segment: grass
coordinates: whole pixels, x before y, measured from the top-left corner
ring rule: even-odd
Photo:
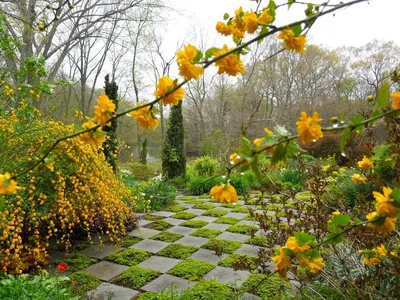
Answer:
[[[182,206],[176,205],[172,205],[174,206],[169,206],[163,209],[166,211],[168,211],[175,212],[175,213],[183,211],[187,209],[187,208]]]
[[[163,249],[158,252],[158,255],[167,257],[172,258],[181,259],[185,259],[189,257],[195,252],[198,250],[198,247],[193,246],[189,246],[181,244],[172,244],[167,247]]]
[[[200,209],[209,210],[214,208],[216,207],[212,204],[207,203],[203,202],[197,202],[193,208],[196,209]]]
[[[151,253],[138,249],[129,248],[124,250],[120,252],[116,252],[108,254],[105,258],[105,260],[117,263],[123,265],[134,266],[151,257]]]
[[[249,234],[251,230],[252,231],[257,231],[259,228],[257,226],[251,225],[240,224],[236,224],[227,228],[226,231],[234,233],[245,234]]]
[[[74,295],[78,295],[84,297],[86,297],[86,293],[91,290],[96,289],[101,283],[100,279],[86,272],[78,272],[67,275],[70,280],[68,283],[69,286],[73,280],[75,282],[74,291],[73,290]]]
[[[244,243],[254,245],[262,247],[267,247],[268,245],[268,244],[267,240],[265,236],[255,236],[248,238]]]
[[[218,218],[223,216],[228,213],[228,212],[224,210],[212,209],[211,210],[207,210],[203,215],[204,216],[219,217]]]
[[[78,252],[69,255],[63,259],[57,260],[56,259],[55,264],[64,263],[68,265],[68,271],[74,272],[79,271],[86,268],[91,265],[97,262],[97,260],[93,258],[91,258]]]
[[[162,231],[166,230],[174,226],[173,224],[166,222],[168,221],[162,220],[158,220],[151,223],[143,227],[151,229],[153,229],[157,230]]]
[[[199,280],[210,271],[215,268],[215,264],[210,263],[200,260],[187,259],[175,265],[170,271],[169,269],[168,274],[172,275],[193,281]]]
[[[207,238],[214,238],[221,234],[222,232],[221,230],[205,228],[201,228],[190,234],[191,236]]]
[[[126,270],[116,279],[115,283],[122,285],[129,288],[138,289],[156,278],[162,274],[158,272],[157,271],[145,269],[138,266],[134,266]]]
[[[212,239],[203,245],[202,248],[215,251],[218,253],[226,253],[231,254],[241,247],[242,243],[238,241],[234,241],[221,239]]]
[[[209,223],[208,222],[201,220],[189,220],[180,225],[181,226],[193,228],[200,228],[205,226]]]
[[[146,214],[148,215],[145,215],[144,219],[146,220],[153,221],[164,219],[164,217],[156,215],[152,215]]]
[[[193,201],[191,200],[196,199],[196,196],[179,196],[178,195],[177,200],[188,201]]]
[[[258,264],[258,257],[256,256],[247,255],[243,254],[233,254],[219,261],[218,265],[223,267],[227,267],[237,269],[249,269],[254,270],[257,268]],[[239,268],[239,266],[243,266],[243,268]]]
[[[175,214],[171,217],[177,219],[182,219],[187,220],[192,219],[196,217],[197,217],[197,215],[192,213],[184,212],[180,212]]]
[[[226,224],[233,225],[239,222],[240,220],[241,219],[230,217],[220,217],[220,218],[214,221],[213,223],[222,224]]]
[[[129,236],[127,236],[122,239],[122,241],[117,245],[127,248],[143,240],[142,238],[135,237]]]
[[[158,234],[150,238],[150,239],[157,240],[165,242],[172,243],[178,240],[184,236],[181,234],[165,231],[163,232]]]
[[[289,283],[281,278],[276,274],[271,276],[266,279],[267,275],[258,273],[252,273],[248,279],[244,282],[241,288],[245,291],[250,292],[259,296],[263,299],[282,299],[281,297],[282,293],[285,289],[289,288]]]
[[[241,206],[237,206],[231,210],[231,212],[240,213],[249,213],[249,209],[246,207]]]
[[[205,199],[209,199],[211,197],[208,195],[202,195],[197,198]]]

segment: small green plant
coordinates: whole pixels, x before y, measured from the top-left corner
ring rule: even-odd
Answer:
[[[163,232],[158,234],[150,238],[150,239],[157,240],[165,242],[172,243],[182,238],[183,236],[182,234],[174,233],[166,231]]]
[[[223,179],[219,177],[211,179],[210,181],[209,176],[203,176],[201,177],[197,177],[193,178],[188,182],[188,186],[189,190],[192,195],[199,195],[208,194],[212,187],[222,182],[224,180]],[[203,197],[205,198],[209,198],[208,195],[207,197]],[[199,198],[203,198],[202,196]]]
[[[113,262],[124,265],[132,266],[136,265],[149,258],[151,255],[150,253],[139,249],[128,248],[120,252],[116,252],[108,254],[105,258],[105,260]]]
[[[76,295],[83,296],[81,297],[86,297],[86,293],[91,290],[96,289],[101,283],[100,279],[86,272],[78,272],[71,274],[68,276],[70,280],[69,284],[68,282],[68,287],[73,281],[74,285],[74,288],[73,293]],[[47,299],[49,298],[44,298]]]
[[[228,212],[226,210],[210,209],[212,210],[207,210],[203,215],[205,216],[218,217],[218,218],[223,216],[227,214]]]
[[[209,177],[215,175],[218,170],[218,162],[212,158],[208,156],[203,156],[196,159],[193,164],[193,169],[196,175],[199,176],[207,176]]]
[[[54,261],[56,264],[63,263],[67,264],[68,266],[68,271],[74,272],[79,271],[86,268],[92,264],[96,263],[97,261],[96,259],[92,258],[89,257],[78,252],[76,252],[69,255],[63,259]]]
[[[248,234],[252,231],[256,232],[259,228],[257,226],[240,224],[236,224],[227,228],[226,231],[228,231],[234,233],[244,234]]]
[[[155,176],[155,169],[153,168],[148,164],[145,165],[139,162],[134,162],[129,165],[130,172],[131,171],[133,176],[141,180],[146,181]]]
[[[187,208],[182,206],[174,205],[173,206],[169,206],[164,208],[165,211],[177,212],[175,213],[180,212],[186,210]]]
[[[221,234],[222,232],[221,230],[205,228],[201,228],[190,234],[192,236],[207,238],[214,238]]]
[[[230,217],[220,217],[220,218],[214,221],[213,223],[222,224],[226,224],[233,225],[239,222],[240,220],[241,219]]]
[[[240,213],[249,213],[249,209],[246,207],[240,206],[238,205],[232,209],[231,212]]]
[[[196,217],[197,217],[197,215],[192,213],[184,212],[180,212],[175,214],[171,217],[173,218],[187,220],[192,219]]]
[[[198,248],[194,246],[189,246],[181,244],[172,244],[167,247],[163,249],[158,252],[158,255],[172,258],[181,259],[185,259],[189,257],[195,252],[199,249]]]
[[[265,236],[255,236],[248,238],[245,243],[262,247],[267,247],[268,245],[267,240]]]
[[[218,265],[223,267],[227,267],[237,269],[243,269],[244,266],[248,271],[248,269],[255,270],[258,266],[258,259],[260,259],[256,256],[247,255],[243,254],[233,254],[219,261]]]
[[[129,236],[125,236],[122,240],[119,245],[123,247],[127,248],[143,240],[142,238],[135,237]]]
[[[212,204],[203,202],[203,201],[196,203],[194,207],[192,207],[196,209],[200,209],[209,210],[214,208],[216,207]]]
[[[242,285],[241,289],[248,292],[253,293],[263,298],[268,299],[282,299],[281,297],[285,290],[289,288],[288,282],[281,278],[277,274],[273,275],[266,278],[268,275],[257,273],[252,273],[248,279]]]
[[[183,261],[174,266],[171,270],[168,271],[168,274],[180,277],[185,279],[192,280],[198,280],[200,279],[206,274],[210,271],[215,268],[215,265],[201,260],[200,260],[187,259]]]
[[[166,230],[174,226],[174,225],[171,224],[164,220],[156,220],[158,221],[154,221],[154,222],[147,225],[144,227],[157,230],[162,231]]]
[[[152,181],[139,186],[139,193],[144,194],[143,199],[145,201],[150,201],[150,206],[152,210],[161,210],[163,207],[168,206],[173,204],[177,193],[176,188],[163,181]]]
[[[146,220],[153,221],[164,219],[164,217],[162,216],[156,215],[152,215],[149,214],[145,215],[144,219]]]
[[[209,223],[208,222],[201,220],[189,220],[180,225],[181,226],[193,228],[200,228],[205,226]]]
[[[210,250],[216,251],[217,254],[224,253],[232,254],[234,252],[241,247],[242,243],[238,241],[234,241],[221,239],[212,239],[203,245],[202,248]]]
[[[139,289],[140,288],[149,282],[153,280],[159,276],[160,274],[159,272],[152,270],[145,269],[138,266],[133,266],[126,270],[117,278],[115,282],[124,286],[135,289]]]

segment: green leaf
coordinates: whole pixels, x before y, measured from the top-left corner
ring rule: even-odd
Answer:
[[[230,19],[228,18],[230,17],[228,13],[225,13],[223,17],[224,20]]]
[[[206,49],[205,55],[205,59],[207,59],[213,56],[213,54],[220,50],[219,48],[213,47],[211,49],[210,47],[207,51]]]
[[[340,140],[340,149],[343,153],[344,149],[344,148],[347,143],[347,142],[350,137],[351,131],[349,127],[345,128],[347,129],[344,129],[341,135]]]
[[[275,20],[276,12],[276,4],[274,0],[270,0],[268,5],[269,13],[272,17],[274,21]]]
[[[251,154],[252,150],[252,145],[249,139],[248,139],[244,136],[242,134],[241,138],[242,148],[242,152],[249,154]]]
[[[198,63],[203,56],[203,52],[200,50],[198,50],[196,55],[192,62],[192,63],[196,64],[194,63]]]
[[[284,248],[283,250],[285,255],[288,256],[292,256],[293,255],[293,251],[287,248]]]
[[[288,9],[290,9],[290,8],[295,1],[296,0],[288,0]]]
[[[395,188],[392,192],[392,194],[391,195],[393,200],[400,200],[400,188]]]
[[[240,44],[240,39],[239,39],[235,36],[233,36],[232,39],[235,44],[238,45]]]
[[[333,218],[332,223],[336,225],[343,226],[347,226],[350,220],[350,216],[345,214],[340,214],[342,215],[338,215]]]
[[[264,25],[262,25],[259,35],[259,36],[263,36],[267,34],[268,34],[269,30],[268,26]],[[262,41],[262,39],[261,39],[257,42],[261,43]]]
[[[251,165],[252,170],[257,177],[260,181],[262,180],[262,176],[261,173],[259,169],[258,162],[258,155],[254,155],[253,157],[253,161]]]
[[[380,107],[384,107],[388,104],[390,97],[389,84],[386,80],[381,86],[379,89],[377,97],[377,102],[379,106]]]
[[[286,162],[287,160],[287,149],[286,145],[278,145],[271,159],[271,164],[275,164],[279,162],[280,161]]]
[[[364,121],[365,119],[362,115],[358,114],[351,119],[351,123],[354,125],[358,125]]]
[[[289,132],[287,131],[285,127],[278,125],[274,127],[274,131],[276,135],[284,137],[287,137],[289,134]]]
[[[342,230],[338,227],[335,225],[331,223],[327,226],[328,231],[334,234],[337,234],[342,232]]]
[[[293,158],[298,156],[300,154],[298,153],[302,153],[306,152],[306,151],[302,149],[298,143],[294,140],[292,140],[288,143],[287,148],[287,157],[289,158]]]
[[[325,241],[329,240],[329,242],[327,242],[332,244],[335,243],[343,242],[343,238],[342,235],[340,235],[335,238],[333,238],[336,234],[329,234],[323,238],[323,241]],[[332,237],[333,239],[331,240]]]
[[[301,246],[313,240],[313,237],[310,235],[306,233],[302,232],[296,232],[295,235],[296,240],[299,245]]]
[[[295,36],[299,36],[302,32],[302,28],[301,24],[296,24],[298,25],[291,26],[291,28],[293,31],[295,35]]]

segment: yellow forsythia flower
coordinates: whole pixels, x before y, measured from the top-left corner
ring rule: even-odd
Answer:
[[[266,127],[265,126],[264,130],[267,136],[269,136],[273,134],[273,132]]]
[[[331,214],[336,217],[337,216],[341,214],[339,211],[336,211]]]
[[[245,72],[245,68],[243,67],[243,63],[240,59],[240,57],[236,54],[230,54],[218,60],[215,64],[218,68],[218,74],[227,73],[228,75],[235,76],[239,73],[243,73]],[[214,53],[214,57],[217,57],[222,55],[230,51],[232,49],[228,49],[227,45],[225,44],[222,49],[219,50]]]
[[[233,30],[232,26],[229,26],[222,22],[218,22],[216,25],[216,31],[221,34],[227,36],[231,35],[233,31]]]
[[[374,164],[373,166],[373,163],[365,156],[364,155],[362,160],[357,162],[358,166],[363,169],[369,169],[373,168]]]
[[[227,183],[228,184],[223,184],[214,186],[210,191],[210,197],[217,200],[218,202],[229,203],[236,203],[238,200],[238,196],[236,190],[231,184]]]
[[[400,92],[394,92],[396,93],[392,93],[392,108],[398,110],[396,109],[400,109]]]
[[[306,113],[307,112],[301,112],[301,115],[299,119],[296,123],[297,124],[298,134],[302,139],[302,143],[304,144],[312,142],[317,140],[323,137],[323,135],[321,127],[318,123],[318,122],[322,121],[317,112],[314,112],[313,116],[312,117],[308,117]]]
[[[90,131],[80,135],[80,140],[89,144],[94,145],[99,148],[102,144],[107,138],[107,136],[105,132],[101,131],[101,130],[100,126],[97,130]],[[89,120],[82,125],[85,130],[88,129],[93,128],[97,126],[98,125],[91,120]]]
[[[285,279],[287,279],[287,272],[288,270],[291,266],[291,257],[286,255],[285,254],[283,248],[280,248],[279,251],[279,255],[272,257],[271,259],[276,265],[275,270],[279,275],[281,277]]]
[[[272,17],[269,13],[269,9],[268,8],[264,8],[264,9],[261,13],[257,20],[259,24],[264,25],[269,23],[272,22],[273,18]]]
[[[381,263],[381,260],[377,257],[371,257],[368,256],[364,257],[364,263],[368,266],[373,266],[373,265]]]
[[[382,243],[381,245],[373,249],[375,251],[381,256],[384,257],[387,255],[388,251]]]
[[[386,233],[393,231],[395,228],[396,218],[385,217],[385,218],[382,224],[372,223],[368,223],[368,227],[372,227],[379,231],[379,232]],[[380,216],[376,213],[378,212],[372,212],[366,216],[369,221],[373,220]]]
[[[257,14],[253,12],[245,12],[242,18],[244,23],[245,23],[245,31],[246,31],[250,34],[254,33],[257,30],[258,26],[257,18]]]
[[[14,194],[17,190],[18,188],[17,183],[15,180],[11,179],[11,175],[7,172],[4,174],[0,174],[0,195],[9,195]]]
[[[296,238],[292,236],[293,237],[289,237],[286,244],[286,248],[290,249],[291,250],[295,253],[298,253],[306,251],[310,249],[310,246],[307,244],[305,244],[301,246],[297,243]]]
[[[375,208],[376,206],[376,212],[381,216],[391,217],[395,215],[399,209],[390,203],[391,201],[392,203],[393,199],[391,199],[392,189],[387,187],[383,187],[383,196],[380,192],[373,191],[373,195],[377,202]]]
[[[156,129],[159,123],[159,121],[154,115],[152,111],[150,106],[148,106],[143,108],[133,111],[129,113],[132,117],[134,119],[138,122],[141,127],[154,130],[155,129]],[[147,103],[137,103],[136,106],[138,107],[143,105]]]
[[[180,70],[179,74],[185,78],[185,80],[196,79],[201,75],[204,73],[204,68],[200,66],[195,65],[193,62],[197,55],[198,51],[198,49],[190,44],[184,46],[184,49],[176,52],[177,62]]]
[[[237,164],[241,162],[242,160],[242,158],[238,155],[236,154],[238,153],[234,153],[230,155],[230,161],[234,163],[235,164]]]
[[[366,177],[362,176],[359,174],[354,174],[351,178],[354,183],[358,184],[362,184],[366,183],[367,179]]]
[[[283,40],[284,42],[285,48],[290,51],[293,50],[299,53],[305,52],[306,37],[303,35],[296,37],[292,29],[284,29],[278,36],[278,38]]]
[[[177,104],[183,99],[184,95],[184,91],[181,87],[175,91],[167,96],[163,96],[174,89],[175,87],[174,81],[170,78],[166,76],[164,76],[159,79],[157,84],[156,86],[157,90],[153,94],[157,97],[162,97],[162,101],[164,105],[166,105],[170,104],[175,105]]]
[[[115,111],[116,107],[115,103],[111,100],[109,99],[107,95],[100,95],[97,101],[98,105],[94,106],[94,118],[100,126],[102,126],[106,125],[109,120],[112,116]]]
[[[307,267],[312,273],[316,273],[320,271],[324,268],[325,264],[323,262],[323,258],[320,256],[316,258],[307,259],[305,258],[299,258],[300,263],[302,267]]]

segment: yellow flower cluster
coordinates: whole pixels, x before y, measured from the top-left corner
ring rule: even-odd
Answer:
[[[388,251],[384,245],[382,243],[381,245],[370,250],[366,251],[360,250],[360,254],[365,254],[364,261],[364,263],[368,266],[373,266],[373,265],[381,263],[383,258],[387,256]]]
[[[399,109],[400,109],[400,92],[396,92],[392,94],[392,108],[396,110]]]
[[[99,128],[95,130],[89,131],[80,135],[79,136],[80,140],[91,145],[93,145],[97,147],[97,148],[101,147],[102,143],[107,139],[107,137],[106,133],[101,130],[101,126]],[[96,123],[91,120],[86,121],[82,126],[84,130],[90,129],[95,127],[98,126]]]
[[[131,117],[137,121],[141,127],[148,129],[152,129],[152,130],[156,129],[159,123],[159,121],[154,115],[153,109],[155,109],[148,106],[147,106],[134,111],[130,112]],[[141,103],[137,103],[136,106],[138,107],[142,106],[146,104],[145,102]]]
[[[371,161],[370,159],[365,156],[364,155],[362,160],[357,162],[357,164],[361,169],[366,170],[371,169],[375,166],[374,165]]]
[[[298,134],[301,138],[303,144],[313,142],[323,137],[323,135],[321,127],[318,123],[318,122],[323,121],[322,120],[317,112],[314,112],[313,116],[312,117],[308,117],[306,113],[307,112],[301,112],[301,116],[297,122],[296,121],[298,132]]]
[[[99,125],[101,126],[105,126],[113,115],[115,111],[116,107],[115,103],[111,100],[109,99],[107,95],[100,95],[97,101],[98,105],[94,106],[94,118]]]
[[[185,46],[184,45],[184,49],[176,52],[177,62],[179,69],[179,74],[185,78],[185,80],[196,79],[204,73],[204,68],[200,66],[195,65],[196,61],[195,60],[198,56],[199,51],[194,45],[189,44]]]
[[[299,53],[301,53],[305,52],[306,39],[305,35],[297,36],[296,37],[293,31],[293,30],[289,28],[290,29],[284,29],[278,36],[278,38],[283,40],[284,41],[284,45],[287,50],[291,51],[293,50]]]
[[[4,88],[5,90],[5,95],[7,96],[11,96],[13,94],[14,90],[14,89],[11,88],[7,85],[6,84]]]
[[[11,175],[7,172],[4,174],[0,174],[0,195],[9,195],[14,194],[17,190],[18,188],[17,183],[15,180],[11,179]]]
[[[227,74],[233,76],[235,76],[240,73],[244,73],[245,69],[241,60],[238,54],[232,53],[215,62],[216,67],[218,67],[218,74],[226,73]],[[225,44],[222,49],[220,49],[213,54],[214,57],[218,57],[227,53],[233,49],[228,49],[228,46]]]
[[[210,198],[215,199],[219,202],[226,203],[236,203],[238,200],[238,196],[235,188],[229,183],[225,184],[222,184],[214,186],[210,191]]]
[[[365,176],[358,174],[353,174],[351,178],[354,183],[358,184],[362,184],[366,183],[367,179]]]
[[[156,91],[154,92],[154,96],[158,97],[162,97],[161,101],[162,101],[164,105],[170,105],[168,104],[176,105],[182,100],[184,96],[184,92],[183,88],[179,88],[176,90],[172,92],[172,90],[176,88],[176,82],[169,77],[165,76],[164,76],[159,79],[157,84],[156,87]],[[166,96],[167,93],[171,93],[170,94]]]
[[[393,200],[391,197],[392,192],[393,192],[391,188],[387,187],[383,187],[383,194],[375,191],[374,190],[373,195],[376,201],[375,207],[376,211],[371,213],[367,215],[367,219],[371,221],[368,225],[383,233],[387,233],[393,231],[395,227],[395,224],[397,219],[397,215],[400,210],[398,207],[394,206]]]
[[[273,147],[265,146],[262,148],[266,149],[266,152],[272,156],[276,149],[276,146]],[[260,145],[264,142],[264,138],[258,138],[254,140],[253,143],[256,147],[260,147]],[[264,130],[266,134],[267,137],[272,135],[273,133],[272,131],[267,128],[264,128]]]

